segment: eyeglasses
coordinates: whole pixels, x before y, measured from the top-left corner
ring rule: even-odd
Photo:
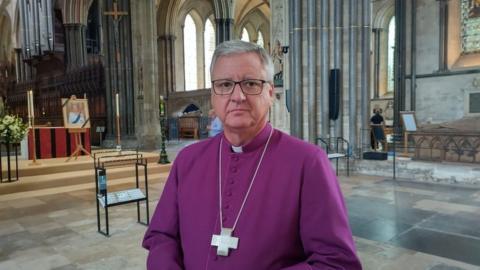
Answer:
[[[264,85],[267,81],[263,80],[255,79],[249,79],[240,81],[236,81],[224,79],[219,79],[221,80],[216,80],[212,81],[212,88],[215,94],[220,95],[228,95],[232,94],[236,84],[239,84],[242,91],[245,95],[257,95],[261,93]]]

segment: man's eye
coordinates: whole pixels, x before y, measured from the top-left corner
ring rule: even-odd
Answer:
[[[245,81],[244,84],[245,86],[250,87],[257,87],[259,86],[259,82],[255,81]]]
[[[215,85],[218,87],[223,88],[229,88],[233,85],[232,84],[231,82],[219,82]]]

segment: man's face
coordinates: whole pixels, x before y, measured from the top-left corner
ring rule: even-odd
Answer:
[[[245,95],[242,91],[239,84],[236,84],[233,91],[230,95],[217,95],[212,90],[211,102],[216,114],[222,121],[225,129],[229,128],[239,130],[258,126],[260,128],[266,120],[269,108],[272,104],[273,86],[268,82],[264,84],[262,92],[257,95]],[[253,53],[241,53],[226,56],[222,56],[218,58],[213,69],[212,76],[212,80],[226,79],[236,81],[251,79],[268,80],[266,72],[259,57]]]

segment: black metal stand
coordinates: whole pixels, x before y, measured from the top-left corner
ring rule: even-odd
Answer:
[[[147,161],[143,156],[137,152],[127,153],[132,151],[123,151],[120,155],[118,151],[107,151],[100,154],[96,152],[94,156],[95,172],[96,195],[97,219],[97,229],[99,233],[105,236],[109,237],[109,208],[114,206],[126,204],[135,202],[137,205],[137,222],[144,225],[148,226],[150,215],[149,210],[148,191]],[[107,168],[118,167],[124,167],[130,165],[135,165],[135,188],[131,189],[109,192],[106,184]],[[146,210],[146,221],[141,221],[140,204],[143,200],[145,202]],[[144,193],[140,186],[139,179],[139,167],[143,167],[144,173]],[[103,230],[101,225],[100,208],[104,208],[105,220],[105,230]],[[100,190],[99,175],[105,175],[105,185],[101,192]],[[117,153],[116,155],[111,153]]]
[[[161,146],[160,157],[158,163],[161,164],[168,164],[171,162],[168,160],[168,156],[166,152],[165,145],[166,136],[165,131],[166,117],[162,117],[160,124],[162,139]]]
[[[2,145],[5,145],[7,154],[7,177],[5,181],[4,180],[3,176],[2,159],[1,150],[0,153],[0,183],[4,183],[18,181],[18,144],[15,144],[5,143]],[[10,147],[13,145],[14,150],[15,154],[15,178],[12,178],[11,164],[10,149],[11,151]]]
[[[329,160],[335,159],[336,165],[336,174],[338,177],[338,159],[342,158],[346,159],[346,164],[347,176],[350,176],[349,171],[349,160],[351,155],[349,151],[350,149],[350,145],[348,141],[341,137],[332,137],[328,138],[316,138],[317,145],[321,144],[325,151]]]

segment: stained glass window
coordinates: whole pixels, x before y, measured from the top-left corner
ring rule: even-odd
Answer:
[[[197,61],[196,30],[196,26],[190,14],[188,14],[185,19],[184,30],[183,28],[184,48],[184,60],[185,82],[185,89],[186,91],[198,89],[197,81]]]
[[[480,53],[480,0],[462,0],[461,5],[462,27],[461,31],[462,47],[462,51],[464,54],[473,53]]]

